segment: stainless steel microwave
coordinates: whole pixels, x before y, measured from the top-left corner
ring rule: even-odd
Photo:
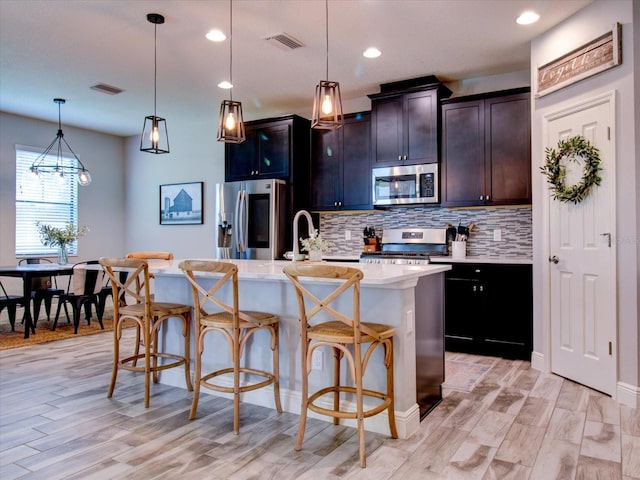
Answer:
[[[439,186],[438,163],[375,168],[372,169],[372,184],[373,206],[379,206],[439,203]]]

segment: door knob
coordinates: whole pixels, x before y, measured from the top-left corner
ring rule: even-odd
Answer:
[[[549,262],[556,264],[559,262],[559,258],[558,257],[554,255],[555,256],[551,256],[548,258]]]

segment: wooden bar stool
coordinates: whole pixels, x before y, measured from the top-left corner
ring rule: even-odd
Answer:
[[[279,316],[264,312],[239,310],[238,289],[238,270],[235,264],[228,262],[185,260],[178,265],[183,270],[192,287],[194,309],[196,322],[199,327],[196,343],[195,371],[194,378],[195,387],[190,419],[195,419],[201,386],[217,391],[233,394],[234,406],[233,433],[239,434],[239,414],[240,394],[273,384],[275,404],[278,413],[282,412],[279,388]],[[270,347],[273,353],[273,367],[271,372],[247,367],[242,365],[241,359],[248,340],[255,332],[266,329],[270,334]],[[220,332],[228,342],[232,366],[202,375],[202,359],[205,335],[209,332]],[[211,288],[206,289],[199,284],[195,277],[196,273],[203,273],[203,278],[210,277],[215,282]],[[230,283],[231,288],[232,302],[228,303],[220,299],[221,295],[220,289]],[[210,379],[232,374],[232,386],[224,386],[221,378],[217,383],[213,383]],[[207,308],[217,310],[210,313]],[[243,382],[241,385],[241,374],[243,374]]]
[[[145,407],[149,407],[150,386],[152,374],[154,383],[158,381],[157,375],[159,371],[184,365],[185,379],[188,390],[193,390],[190,377],[190,333],[191,307],[187,305],[153,301],[150,296],[148,263],[144,260],[121,258],[104,257],[99,260],[111,281],[114,310],[114,353],[112,374],[108,397],[112,396],[115,386],[117,375],[119,369],[145,373]],[[159,351],[158,334],[161,325],[170,318],[180,319],[184,341],[184,351],[182,355]],[[141,333],[144,348],[143,352],[120,358],[120,343],[123,327],[128,322],[133,322]],[[123,281],[119,273],[124,269],[129,273]],[[136,361],[144,359],[143,365],[138,366]],[[127,304],[132,298],[136,303]]]
[[[306,426],[307,409],[333,418],[336,425],[341,418],[356,420],[359,440],[360,467],[366,467],[365,450],[364,419],[387,410],[391,438],[398,438],[394,410],[393,344],[394,328],[383,324],[360,322],[360,284],[363,274],[360,269],[300,262],[285,267],[283,271],[295,286],[298,302],[300,326],[302,378],[301,407],[300,421],[295,450],[301,450]],[[311,370],[313,352],[320,347],[331,347],[334,358],[334,384],[310,394],[308,390],[308,376]],[[386,393],[364,388],[363,377],[373,351],[379,346],[383,348],[383,358],[386,371]],[[348,290],[352,290],[353,313],[350,317],[334,309],[331,304]],[[305,279],[330,279],[338,281],[330,283],[331,292],[322,298],[317,297],[316,287],[326,288],[327,283],[301,285]],[[347,359],[349,372],[355,386],[340,382],[340,364],[343,356]],[[340,394],[354,394],[356,403],[355,409],[340,404]],[[314,402],[326,395],[332,395],[333,409],[325,408]],[[364,397],[376,403],[364,409]],[[318,314],[325,319],[310,322]],[[362,344],[370,344],[362,356]],[[325,322],[327,316],[332,319]]]
[[[174,256],[172,252],[166,251],[137,251],[133,252],[126,253],[126,258],[132,258],[146,260],[173,260]],[[136,326],[136,337],[135,350],[134,354],[138,355],[140,346],[143,341],[141,337],[140,329]],[[155,277],[151,272],[149,275],[149,288],[151,301],[153,301],[154,295],[154,290],[152,281]],[[136,279],[137,283],[136,288],[140,291],[144,286],[140,283],[143,279]],[[132,365],[136,365],[135,359]],[[108,291],[112,291],[110,287]]]

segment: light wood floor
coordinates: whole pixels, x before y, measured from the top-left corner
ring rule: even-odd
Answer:
[[[0,352],[0,479],[212,479],[456,479],[640,479],[640,413],[615,402],[601,394],[561,378],[532,370],[527,362],[448,354],[446,358],[490,364],[491,368],[471,393],[451,391],[422,423],[419,432],[407,440],[393,440],[384,435],[367,433],[367,469],[359,468],[355,430],[317,420],[309,420],[302,452],[293,451],[299,416],[242,403],[241,435],[232,435],[232,401],[202,394],[196,421],[187,420],[192,395],[185,390],[159,384],[152,386],[151,409],[143,406],[143,380],[139,374],[120,372],[114,398],[106,399],[110,371],[111,333],[106,333]]]

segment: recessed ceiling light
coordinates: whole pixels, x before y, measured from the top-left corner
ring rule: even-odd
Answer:
[[[233,88],[233,85],[229,82],[225,80],[225,81],[220,82],[218,85],[219,88],[225,89],[229,89]]]
[[[227,39],[226,35],[222,32],[223,31],[217,29],[213,29],[206,34],[206,38],[211,41],[216,42],[221,42]]]
[[[376,58],[380,56],[382,52],[378,49],[374,47],[371,47],[364,51],[363,56],[367,58]]]
[[[527,25],[537,22],[540,17],[540,15],[535,12],[531,11],[524,11],[516,20],[516,22],[521,25]]]

